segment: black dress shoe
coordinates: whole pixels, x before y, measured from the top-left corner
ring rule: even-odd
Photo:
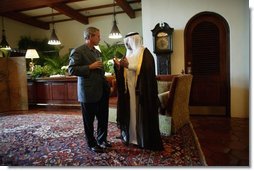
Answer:
[[[103,153],[103,149],[99,146],[97,145],[93,147],[89,147],[91,151],[98,153]]]
[[[109,143],[111,142],[105,141],[101,143],[98,143],[98,145],[102,148],[109,148],[113,146]]]

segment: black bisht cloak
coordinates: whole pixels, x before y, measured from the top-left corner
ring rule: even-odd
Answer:
[[[158,93],[156,77],[155,72],[155,65],[153,57],[149,50],[145,48],[139,76],[138,77],[136,88],[136,101],[137,105],[136,122],[136,127],[138,146],[142,148],[153,150],[163,150],[163,147],[159,129],[158,102]],[[115,68],[116,79],[117,81],[118,98],[117,107],[117,124],[121,131],[121,137],[124,142],[128,143],[129,139],[129,132],[130,110],[130,103],[129,92],[125,90],[124,70],[122,66],[119,71]]]

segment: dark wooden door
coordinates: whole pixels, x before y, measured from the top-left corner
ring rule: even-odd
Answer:
[[[190,98],[190,106],[194,109],[192,113],[199,114],[219,114],[227,116],[230,116],[230,79],[229,56],[229,28],[225,19],[218,14],[211,12],[201,12],[190,19],[185,28],[184,34],[185,50],[185,72],[193,74],[193,80]]]

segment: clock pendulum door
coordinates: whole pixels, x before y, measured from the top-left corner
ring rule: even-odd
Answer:
[[[171,65],[170,54],[156,54],[157,58],[157,74],[160,75],[167,74],[171,74]]]

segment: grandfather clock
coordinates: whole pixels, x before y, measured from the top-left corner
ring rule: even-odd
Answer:
[[[156,54],[157,58],[157,73],[158,75],[167,74],[171,74],[171,59],[170,61],[171,54],[173,51],[173,33],[174,29],[170,27],[167,23],[163,22],[157,24],[152,31],[153,39],[154,51],[152,51]]]

